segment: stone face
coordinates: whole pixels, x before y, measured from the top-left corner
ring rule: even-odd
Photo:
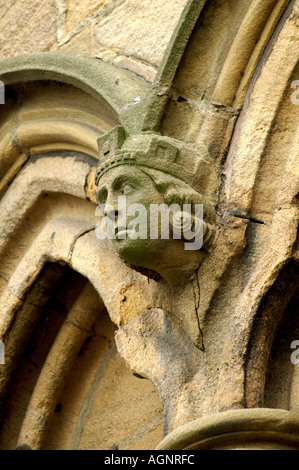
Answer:
[[[0,6],[0,58],[14,57],[0,64],[0,77],[5,83],[5,104],[0,104],[0,338],[5,346],[5,364],[0,364],[0,449],[116,449],[298,449],[298,360],[299,329],[298,312],[299,255],[298,246],[298,102],[298,2],[237,0],[202,1],[58,0],[54,2],[9,0]],[[97,238],[99,218],[97,203],[113,205],[118,192],[128,197],[128,203],[161,204],[168,193],[168,203],[202,203],[208,228],[204,257],[185,251],[181,240],[148,239],[119,241]],[[35,54],[15,55],[49,49],[56,52]]]
[[[97,168],[96,181],[98,188],[98,199],[103,209],[103,220],[107,227],[99,236],[110,238],[119,256],[132,265],[156,272],[171,285],[186,283],[194,274],[204,257],[206,251],[213,241],[215,216],[213,208],[201,194],[209,189],[204,187],[197,192],[191,185],[195,176],[183,166],[184,156],[174,141],[164,139],[155,135],[146,134],[126,139],[124,129],[119,126],[99,139],[100,161]],[[205,164],[204,156],[200,155],[198,164],[200,167],[200,157]]]

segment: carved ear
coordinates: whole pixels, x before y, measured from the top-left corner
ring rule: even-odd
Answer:
[[[193,224],[194,226],[193,220],[194,218],[191,213],[185,211],[181,211],[174,214],[172,218],[172,223],[173,227],[176,232],[180,232],[182,234],[184,230],[189,229],[193,230]]]

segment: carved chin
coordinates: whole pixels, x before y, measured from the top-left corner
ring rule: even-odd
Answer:
[[[158,241],[138,239],[134,240],[128,238],[124,240],[117,239],[113,242],[114,246],[120,257],[128,263],[132,265],[140,266],[146,268],[150,269],[154,269],[157,265],[159,256],[158,257],[157,242]]]
[[[114,240],[113,243],[120,257],[134,269],[156,280],[160,277],[164,278],[169,284],[176,284],[187,281],[192,274],[197,270],[205,254],[200,250],[193,252],[184,250],[184,245],[181,241],[167,240],[144,240],[138,239],[136,240],[126,239],[124,240]]]

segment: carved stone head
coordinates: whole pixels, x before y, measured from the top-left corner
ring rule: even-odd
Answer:
[[[120,257],[133,268],[155,278],[160,276],[172,285],[185,282],[191,277],[202,261],[212,241],[214,234],[214,210],[210,203],[190,184],[196,180],[188,167],[188,161],[183,158],[175,140],[154,134],[144,134],[126,139],[125,133],[122,127],[117,127],[99,139],[100,160],[96,175],[96,184],[98,188],[98,201],[102,206],[104,215],[109,224],[113,219],[112,238],[113,244]]]

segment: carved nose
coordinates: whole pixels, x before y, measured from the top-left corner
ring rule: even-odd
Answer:
[[[118,213],[118,207],[117,200],[114,196],[113,198],[113,194],[109,193],[108,194],[108,195],[104,205],[104,212],[103,210],[104,215],[109,217],[109,215]]]

